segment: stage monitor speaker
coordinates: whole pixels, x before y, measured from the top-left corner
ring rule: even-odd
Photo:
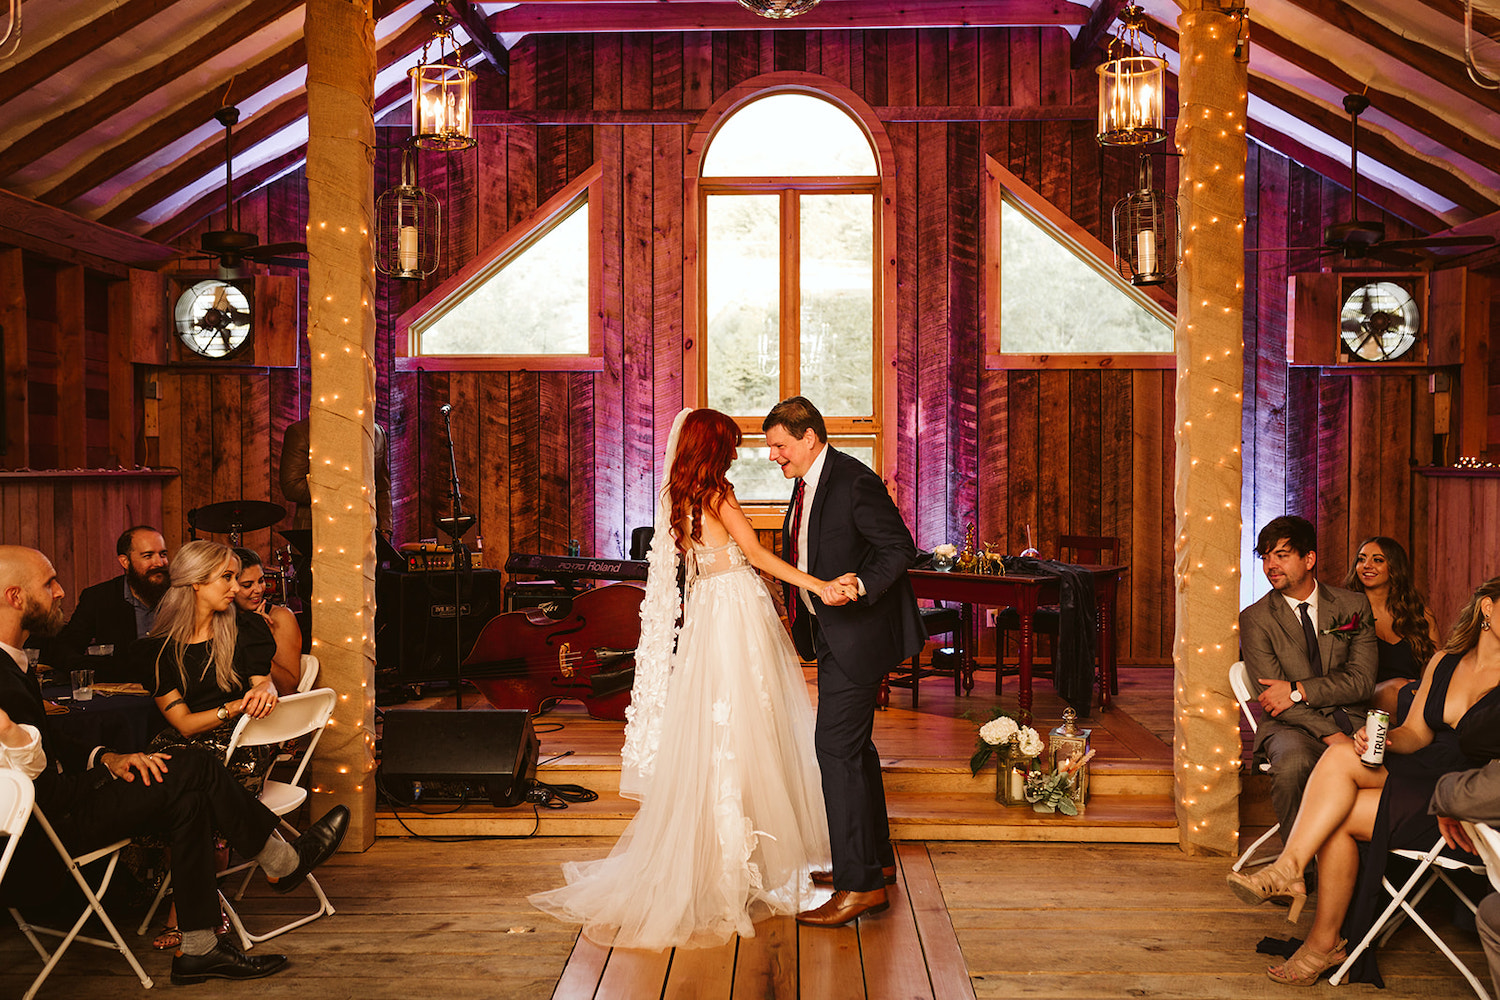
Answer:
[[[432,802],[471,802],[486,799],[494,806],[512,806],[521,802],[535,781],[540,746],[529,715],[525,710],[434,710],[408,709],[385,711],[382,741],[381,784],[389,796],[405,804]]]
[[[395,610],[394,616],[386,617],[384,627],[377,625],[376,664],[383,669],[392,668],[404,683],[458,678],[458,663],[467,656],[483,627],[504,611],[501,571],[490,569],[475,569],[469,574],[459,574],[457,595],[453,572],[385,573],[377,580],[377,606]],[[461,657],[455,657],[454,607],[459,608]]]

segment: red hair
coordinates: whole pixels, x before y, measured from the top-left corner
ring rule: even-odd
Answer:
[[[669,488],[670,514],[673,533],[679,550],[685,550],[685,537],[702,542],[702,510],[717,508],[732,488],[725,475],[742,440],[742,433],[731,417],[712,409],[696,409],[689,413],[681,425]]]

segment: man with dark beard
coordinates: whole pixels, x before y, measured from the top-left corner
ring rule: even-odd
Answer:
[[[44,661],[58,670],[64,679],[72,669],[87,667],[95,669],[97,681],[147,681],[129,674],[128,647],[150,630],[159,600],[170,587],[169,557],[163,535],[153,527],[139,524],[126,530],[117,540],[117,557],[124,574],[82,590],[73,616],[44,650]],[[97,650],[94,656],[87,653],[92,646]]]
[[[216,830],[242,857],[255,859],[279,893],[301,886],[310,872],[334,854],[347,830],[349,811],[339,804],[291,844],[274,834],[279,818],[231,776],[213,752],[203,747],[173,747],[171,753],[122,753],[78,743],[50,726],[38,684],[20,647],[30,634],[42,634],[59,624],[58,606],[64,594],[49,559],[36,549],[0,544],[0,767],[15,768],[32,780],[37,803],[66,847],[79,854],[124,838],[149,833],[164,837],[170,845],[170,869],[182,940],[170,967],[173,985],[198,984],[210,978],[253,979],[277,973],[289,963],[285,955],[243,954],[229,934],[220,940],[215,933],[220,917],[214,844]],[[5,906],[40,904],[55,899],[65,871],[37,824],[28,824],[0,891]]]

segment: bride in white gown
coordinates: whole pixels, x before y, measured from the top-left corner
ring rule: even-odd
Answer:
[[[667,479],[657,517],[624,750],[621,792],[642,802],[636,815],[607,858],[563,865],[567,886],[530,896],[529,902],[562,920],[583,924],[583,934],[600,945],[652,949],[716,946],[734,935],[752,936],[755,921],[808,908],[813,892],[809,872],[828,868],[830,847],[819,772],[814,754],[812,709],[799,661],[757,568],[800,587],[836,595],[838,586],[807,576],[760,546],[724,475],[742,436],[731,418],[711,409],[679,413],[667,449]],[[676,567],[680,558],[686,569],[686,599],[672,649],[678,605]]]

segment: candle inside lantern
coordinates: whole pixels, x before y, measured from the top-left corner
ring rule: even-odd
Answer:
[[[1157,272],[1156,255],[1156,241],[1154,232],[1148,229],[1137,232],[1137,274],[1151,274]]]
[[[399,269],[405,271],[415,271],[418,267],[418,231],[415,226],[406,225],[399,227],[398,258]]]

